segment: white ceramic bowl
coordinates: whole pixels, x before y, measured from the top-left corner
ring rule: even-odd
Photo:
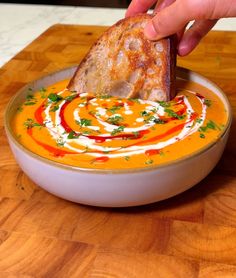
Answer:
[[[7,136],[13,153],[18,163],[22,169],[34,182],[47,191],[62,198],[83,204],[98,206],[114,207],[133,206],[146,204],[162,200],[183,192],[199,182],[212,170],[219,160],[225,147],[229,132],[232,117],[230,106],[226,97],[220,89],[214,84],[205,78],[193,72],[183,69],[178,69],[177,77],[200,83],[209,89],[219,96],[229,114],[229,118],[224,131],[218,141],[213,143],[196,153],[178,160],[159,166],[152,166],[140,169],[128,170],[105,170],[83,169],[76,167],[68,166],[51,161],[33,153],[18,142],[11,129],[10,123],[18,106],[26,97],[28,88],[32,88],[36,90],[42,87],[46,87],[60,80],[71,77],[76,68],[70,68],[47,76],[29,84],[18,92],[8,105],[5,115],[5,127]]]

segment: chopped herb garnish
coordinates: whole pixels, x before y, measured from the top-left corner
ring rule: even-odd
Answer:
[[[80,121],[76,121],[76,125],[77,124],[81,126],[91,126],[91,120],[85,118],[81,118]]]
[[[156,113],[157,113],[158,109],[159,108],[153,108],[151,111],[151,112]]]
[[[207,128],[215,130],[217,127],[217,125],[211,120],[209,121],[208,122],[206,126]]]
[[[67,139],[75,139],[79,137],[79,134],[77,134],[73,131],[72,131],[68,134]]]
[[[47,91],[46,88],[42,87],[42,89],[41,87],[39,91],[42,93],[45,93]]]
[[[55,93],[50,93],[48,97],[49,100],[53,102],[57,102],[63,99],[61,96]]]
[[[117,127],[119,128],[114,129],[111,133],[112,136],[116,135],[116,134],[121,132],[125,130],[123,129],[126,127],[122,126]]]
[[[78,96],[76,95],[78,94],[75,94],[65,97],[65,100],[70,102],[71,101]]]
[[[152,121],[156,124],[165,124],[165,121],[158,118],[156,118]]]
[[[55,112],[60,108],[58,107],[60,106],[57,105],[53,106],[53,108],[49,111],[53,112]]]
[[[202,133],[200,133],[199,137],[200,135],[200,138],[205,138],[205,135]]]
[[[138,104],[140,103],[140,100],[137,98],[131,98],[127,99]]]
[[[130,159],[130,156],[126,156],[123,158],[127,161],[131,160]]]
[[[154,116],[150,116],[143,121],[146,123],[148,123],[153,122],[156,118]]]
[[[154,161],[151,159],[147,160],[145,162],[146,165],[150,165],[153,164]]]
[[[25,102],[24,105],[27,106],[35,105],[37,103],[32,101],[31,101],[29,102]]]
[[[148,112],[144,110],[145,111],[142,111],[140,112],[141,116],[149,116],[151,114],[149,113]]]
[[[163,107],[170,107],[170,103],[168,102],[162,101],[158,101],[159,105]]]
[[[35,99],[33,95],[31,94],[30,94],[26,96],[26,100],[28,101],[32,101],[30,100]]]
[[[115,125],[119,124],[122,120],[123,122],[123,117],[116,115],[117,116],[112,116],[107,119],[107,122],[111,124]]]
[[[24,126],[28,128],[28,129],[36,126],[42,126],[38,123],[34,122],[34,120],[30,118],[29,118],[24,122]]]
[[[114,106],[112,107],[107,109],[107,111],[113,114],[115,114],[117,111],[118,110],[122,109],[121,108],[121,106]]]
[[[201,132],[206,132],[207,131],[207,127],[205,126],[203,126],[199,128],[198,131]]]
[[[178,115],[177,113],[170,109],[166,109],[164,110],[168,115],[168,116],[179,119],[180,120],[184,119],[185,117],[185,115]]]
[[[209,108],[211,106],[212,102],[211,100],[207,99],[205,99],[204,102],[204,104],[208,106]]]
[[[29,94],[26,96],[26,103],[25,101],[24,105],[28,106],[36,104],[37,101],[34,96],[35,95]]]
[[[100,97],[98,98],[103,99],[108,99],[112,97],[109,95],[103,94],[98,96]]]
[[[199,132],[205,132],[209,129],[215,130],[217,129],[221,130],[220,127],[217,126],[216,123],[211,120],[209,120],[206,125],[207,126],[203,126],[198,129]]]
[[[23,108],[21,106],[17,108],[17,112],[22,112],[23,110]]]
[[[197,118],[196,121],[197,123],[201,123],[203,120],[199,118]]]

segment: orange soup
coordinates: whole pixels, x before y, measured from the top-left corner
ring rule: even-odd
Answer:
[[[34,153],[51,160],[64,164],[85,168],[116,169],[138,168],[161,164],[174,161],[197,152],[216,140],[222,133],[228,119],[228,115],[221,100],[209,90],[196,83],[178,80],[178,94],[171,102],[156,102],[137,99],[122,99],[105,95],[97,98],[86,92],[81,93],[71,92],[65,89],[69,80],[64,80],[46,88],[42,88],[37,92],[29,91],[25,101],[17,110],[12,122],[12,127],[17,139],[21,144]]]

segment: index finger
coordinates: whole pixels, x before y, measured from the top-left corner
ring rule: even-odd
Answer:
[[[139,13],[142,13],[147,12],[147,11],[153,4],[157,2],[157,0],[132,0],[132,1],[128,8],[125,16],[127,17],[135,15]]]

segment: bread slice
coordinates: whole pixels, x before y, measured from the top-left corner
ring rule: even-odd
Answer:
[[[144,35],[143,28],[151,17],[151,15],[143,14],[121,20],[107,30],[92,47],[80,64],[69,84],[68,89],[80,93],[85,92],[97,95],[107,94],[124,98],[138,98],[155,101],[170,101],[175,95],[175,76],[176,54],[173,36],[156,42],[149,41]]]

